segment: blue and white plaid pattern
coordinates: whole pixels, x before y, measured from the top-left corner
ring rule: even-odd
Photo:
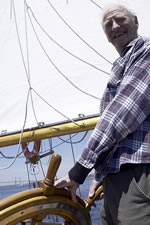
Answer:
[[[87,168],[95,168],[96,172],[96,179],[101,180],[109,173],[114,173],[119,171],[121,165],[127,163],[150,163],[150,39],[139,37],[128,45],[129,49],[125,56],[117,59],[113,65],[112,71],[112,75],[108,83],[101,102],[101,117],[94,130],[86,146],[78,160],[80,164]]]

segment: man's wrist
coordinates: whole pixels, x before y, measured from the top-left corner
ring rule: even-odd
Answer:
[[[79,184],[83,184],[87,176],[90,172],[92,169],[90,169],[86,168],[77,162],[75,164],[71,169],[68,174],[71,181],[72,180],[73,180]]]

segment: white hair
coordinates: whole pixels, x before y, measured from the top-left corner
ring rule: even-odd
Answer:
[[[134,21],[134,19],[136,15],[133,11],[134,10],[129,9],[126,5],[118,3],[111,3],[104,7],[103,10],[101,17],[101,23],[103,28],[104,28],[103,25],[105,15],[110,11],[112,11],[112,9],[116,8],[120,8],[125,10],[133,21]]]

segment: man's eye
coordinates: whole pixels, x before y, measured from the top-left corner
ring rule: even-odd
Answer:
[[[123,23],[125,20],[125,18],[116,18],[116,22],[119,23]]]
[[[112,26],[112,22],[108,22],[105,24],[105,28],[106,27],[108,28]]]

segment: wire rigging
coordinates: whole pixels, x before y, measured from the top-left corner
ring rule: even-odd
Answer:
[[[14,159],[16,157],[12,156],[7,156],[1,151],[0,150],[0,155],[2,155],[2,158],[9,159]],[[18,154],[17,158],[19,158],[19,157],[22,153],[22,152]]]
[[[28,72],[26,66],[24,57],[23,53],[20,39],[19,32],[17,24],[17,22],[15,10],[14,3],[13,4],[13,9],[15,21],[16,28],[17,34],[19,45],[20,50],[23,63],[24,67],[28,82],[30,88],[29,89],[29,94],[30,92],[30,91],[34,90],[35,93],[47,104],[56,111],[60,114],[64,116],[66,118],[74,123],[79,126],[82,126],[80,125],[73,120],[63,114],[58,110],[52,106],[45,100],[43,100],[45,99],[41,97],[43,96],[41,96],[31,87],[30,80],[28,74]]]
[[[29,54],[28,39],[28,32],[27,25],[26,10],[26,5],[24,2],[24,9],[25,25],[25,30],[26,44],[27,60],[27,71],[28,71],[27,75],[29,82],[29,87],[31,88],[30,69]],[[38,121],[35,110],[33,99],[32,93],[30,90],[30,95],[32,108],[35,120],[38,126]]]
[[[80,127],[84,126],[82,125],[81,125],[76,122],[72,119],[71,119],[62,113],[50,104],[37,92],[36,91],[36,90],[32,88],[32,89],[38,97],[42,100],[44,101],[42,102],[44,102],[54,110],[68,120],[73,122],[75,124]]]
[[[71,139],[71,143],[68,139],[66,140],[62,139],[64,138],[58,137],[58,139],[59,139],[63,142],[70,144],[77,144],[83,141],[87,135],[88,133],[88,131],[86,131],[82,138],[78,141],[72,141]],[[72,135],[72,137],[73,137],[73,136]],[[69,139],[70,139],[70,138],[69,137]]]
[[[89,0],[99,8],[102,10],[104,9],[94,1],[93,0]]]
[[[44,179],[46,177],[42,163],[41,159],[38,161],[40,162],[40,166],[42,171],[43,177]]]
[[[13,161],[7,166],[2,168],[0,168],[0,170],[4,170],[10,168],[15,162],[19,154],[19,152],[21,145],[23,133],[25,126],[27,118],[27,112],[29,97],[30,93],[30,89],[29,88],[27,95],[25,107],[25,110],[24,121],[21,132],[18,145],[17,150],[17,152],[15,156]],[[16,16],[15,9],[14,0],[12,0],[12,8],[15,21],[16,30],[18,39],[19,46],[21,54],[24,67],[24,68],[26,72],[26,75],[27,73],[28,75],[27,70],[24,58],[22,49],[20,40],[19,33],[18,29]],[[29,78],[28,81],[29,83]]]
[[[49,4],[49,5],[55,12],[58,16],[69,29],[83,42],[91,49],[102,58],[107,62],[112,65],[112,63],[102,55],[95,49],[87,42],[71,27],[59,13],[56,9],[52,4],[50,1],[51,0],[47,0],[47,1]]]
[[[26,166],[28,178],[29,189],[31,189],[31,183],[30,179],[29,170],[28,164],[26,164]],[[26,160],[27,162],[27,159]]]
[[[74,148],[73,149],[72,137],[70,133],[69,137],[70,139],[71,148],[73,159],[74,165],[76,161],[75,157]],[[79,193],[81,197],[81,191],[79,186]]]
[[[25,113],[24,122],[22,130],[20,136],[18,145],[17,150],[16,157],[15,155],[14,159],[8,166],[1,168],[0,169],[1,170],[9,169],[15,162],[19,154],[19,149],[20,151],[21,144],[23,133],[25,127],[27,116],[27,108],[29,96],[29,90],[28,92],[26,102]]]
[[[12,12],[13,4],[13,0],[11,0],[10,3],[10,20],[12,17]]]
[[[33,18],[34,18],[35,22],[37,23],[40,28],[50,40],[54,43],[59,47],[65,51],[66,52],[73,57],[94,68],[95,69],[100,71],[101,72],[106,73],[104,74],[109,75],[111,74],[107,72],[88,62],[81,58],[77,56],[76,55],[65,48],[60,44],[53,38],[48,34],[48,33],[39,22],[34,13],[32,9],[30,9],[32,8],[28,6],[27,10],[30,10],[31,13]]]
[[[34,32],[38,42],[46,56],[50,62],[57,71],[57,72],[63,76],[71,85],[81,92],[89,96],[98,100],[99,100],[101,99],[97,97],[82,90],[73,83],[64,73],[60,70],[49,56],[42,44],[36,32],[31,19],[30,15],[28,13],[30,21]]]

